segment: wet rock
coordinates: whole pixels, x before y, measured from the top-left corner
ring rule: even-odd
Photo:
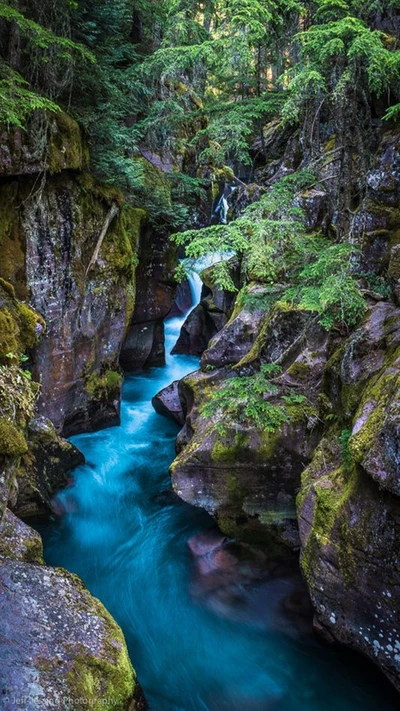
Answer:
[[[54,426],[47,418],[38,417],[29,422],[27,439],[29,448],[29,454],[23,458],[19,467],[17,480],[18,486],[17,502],[12,507],[16,514],[23,517],[34,516],[51,511],[51,501],[56,493],[68,484],[68,474],[76,467],[85,462],[84,457],[78,449],[66,440],[58,436]]]
[[[269,292],[268,288],[256,284],[248,286],[246,294],[248,305],[244,304],[238,313],[234,312],[225,326],[210,341],[206,350],[203,354],[201,361],[202,368],[209,366],[222,367],[226,365],[238,363],[250,350],[257,337],[261,323],[265,318],[266,309],[257,306]]]
[[[377,664],[400,691],[400,643],[398,619],[400,580],[399,538],[400,532],[400,499],[379,487],[361,467],[346,468],[343,463],[338,431],[323,440],[311,464],[302,476],[302,487],[299,497],[299,522],[302,545],[301,563],[316,613],[316,628],[326,639],[335,640],[367,655]]]
[[[35,711],[44,703],[53,708],[62,708],[66,703],[78,711],[89,706],[94,709],[116,709],[120,711],[139,708],[133,701],[135,679],[122,633],[100,602],[91,596],[77,577],[61,570],[3,559],[0,563],[0,581],[3,591],[0,600],[0,611],[2,622],[2,685],[1,708],[5,711],[12,711],[22,703],[24,711]]]
[[[294,637],[312,633],[312,611],[311,602],[305,585],[300,575],[296,555],[284,562],[273,561],[260,550],[228,538],[215,529],[210,529],[194,536],[187,543],[193,557],[194,573],[192,592],[196,599],[209,606],[220,615],[233,619],[255,624]]]
[[[165,341],[163,320],[157,321],[149,321],[138,324],[131,324],[120,356],[120,364],[125,371],[133,371],[148,366],[161,366],[165,364],[165,352],[164,343]]]
[[[309,466],[302,475],[302,485],[298,500],[301,543],[301,562],[316,612],[316,629],[327,639],[339,641],[369,656],[400,690],[400,642],[396,621],[398,617],[400,580],[399,538],[400,532],[400,474],[398,444],[399,438],[398,408],[400,363],[398,353],[400,334],[400,312],[393,304],[378,303],[369,311],[364,322],[334,354],[327,365],[324,387],[331,403],[333,422],[339,412],[343,425],[329,428]]]
[[[183,426],[185,419],[179,394],[179,381],[175,381],[170,385],[162,390],[153,397],[152,404],[157,413],[170,418],[177,422],[179,425]]]
[[[329,349],[329,337],[311,314],[279,302],[271,309],[250,317],[245,307],[226,325],[204,356],[215,353],[216,370],[194,373],[182,380],[179,391],[186,418],[185,426],[178,438],[178,456],[171,468],[174,489],[185,501],[205,509],[215,517],[222,532],[245,541],[261,543],[275,553],[285,547],[295,549],[299,546],[295,500],[300,484],[300,476],[321,435],[319,424],[319,396]],[[209,417],[202,416],[202,408],[232,374],[230,369],[219,367],[218,354],[224,366],[229,354],[235,362],[234,348],[230,351],[232,327],[240,348],[240,361],[234,366],[237,371],[251,372],[264,362],[282,362],[282,373],[277,380],[278,392],[270,402],[279,402],[280,393],[293,391],[304,395],[307,404],[288,411],[288,421],[274,432],[257,428],[245,419],[234,422],[225,416],[222,410]],[[250,336],[249,321],[255,324],[255,333]]]
[[[176,354],[195,355],[200,356],[206,349],[210,340],[219,330],[219,325],[222,329],[224,318],[221,314],[212,315],[201,301],[190,313],[182,326],[178,340],[171,353]]]
[[[235,296],[234,294],[218,288],[215,283],[215,265],[203,270],[201,277],[203,284],[201,299],[200,303],[190,312],[182,327],[178,340],[172,351],[172,354],[200,355],[205,351],[211,338],[222,329],[227,322],[232,311]],[[230,262],[231,275],[235,283],[239,281],[239,263],[233,258]]]
[[[126,339],[122,346],[120,357],[121,366],[127,371],[131,371],[145,367],[162,365],[165,363],[164,328],[163,320],[170,313],[175,300],[177,285],[174,279],[174,272],[177,265],[176,246],[171,242],[168,232],[159,232],[148,226],[141,233],[138,258],[141,268],[137,271],[135,308],[129,324]]]
[[[170,312],[169,311],[168,317],[180,317],[183,315],[188,313],[192,306],[194,306],[192,293],[189,281],[185,279],[178,284],[176,292],[175,300]]]
[[[5,558],[30,563],[43,564],[43,550],[42,541],[40,535],[14,515],[11,511],[7,510],[4,518],[0,525],[0,559]]]
[[[145,212],[122,206],[110,225],[96,264],[86,273],[95,246],[113,202],[119,196],[94,182],[93,178],[64,172],[47,179],[38,199],[34,178],[22,177],[13,183],[4,183],[0,190],[0,203],[6,207],[0,216],[4,229],[1,236],[0,276],[11,280],[19,297],[27,298],[46,323],[46,332],[33,351],[35,378],[42,381],[37,413],[50,418],[58,431],[68,435],[78,431],[90,430],[118,422],[121,378],[118,374],[119,352],[134,305],[135,270],[134,264],[141,225]]]

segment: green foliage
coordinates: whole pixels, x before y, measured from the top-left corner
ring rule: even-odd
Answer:
[[[52,31],[42,26],[5,2],[0,2],[0,20],[10,24],[25,41],[26,47],[25,53],[29,56],[29,76],[37,60],[42,65],[48,65],[50,55],[53,64],[71,64],[78,59],[91,63],[95,59],[88,48],[81,44],[73,41],[67,37],[55,35]],[[23,127],[30,115],[36,111],[58,111],[59,107],[51,99],[40,91],[41,87],[32,87],[29,81],[16,67],[11,65],[0,56],[0,122],[10,126]]]
[[[352,261],[355,255],[355,250],[353,246],[347,243],[339,244],[330,244],[326,239],[322,238],[307,240],[302,244],[297,256],[300,257],[303,251],[305,264],[295,275],[296,284],[286,291],[286,298],[301,305],[302,307],[320,314],[320,323],[329,331],[337,322],[351,327],[356,324],[365,311],[366,306],[355,279],[352,268]]]
[[[240,422],[245,422],[252,425],[261,431],[273,433],[280,429],[282,425],[290,419],[287,406],[303,404],[306,400],[305,396],[291,394],[282,397],[278,403],[273,403],[269,400],[278,394],[278,387],[275,381],[281,372],[281,368],[274,364],[263,364],[258,372],[248,376],[236,376],[225,381],[221,387],[213,393],[207,402],[202,405],[200,412],[204,417],[210,418],[223,413],[223,422],[217,423],[220,433],[224,433],[227,422],[234,424]]]
[[[81,58],[92,62],[94,59],[92,53],[82,44],[73,41],[66,37],[56,36],[53,32],[30,19],[13,7],[4,2],[0,2],[0,18],[16,25],[23,36],[27,37],[32,44],[42,50],[47,50],[51,47],[55,48],[57,57],[70,59],[75,54]]]
[[[0,63],[0,123],[4,124],[8,127],[13,126],[23,127],[30,115],[37,110],[54,112],[59,111],[59,107],[55,103],[44,97],[29,89],[29,85],[18,72],[14,71],[9,66]]]
[[[400,53],[395,42],[391,43],[383,32],[371,28],[369,24],[381,3],[367,4],[342,0],[317,0],[313,20],[307,30],[297,34],[294,40],[300,44],[301,60],[287,70],[288,96],[283,112],[284,119],[291,121],[298,121],[307,102],[314,98],[320,101],[327,99],[343,109],[347,102],[354,99],[354,91],[365,99],[365,94],[380,96],[398,81],[400,74]],[[393,110],[388,109],[387,118],[393,117]]]
[[[187,261],[181,264],[177,278],[182,277],[186,270],[193,268],[196,259],[213,252],[222,255],[234,252],[242,259],[246,281],[259,281],[273,289],[284,291],[285,299],[320,315],[320,323],[329,331],[337,322],[349,326],[354,325],[364,313],[365,303],[357,283],[355,248],[348,243],[334,244],[320,234],[308,235],[305,226],[304,212],[300,205],[302,192],[311,186],[316,178],[308,171],[300,171],[279,180],[259,201],[248,206],[240,217],[227,225],[219,225],[195,231],[189,231],[172,236],[177,244],[186,246]],[[215,270],[217,286],[232,292],[236,289],[229,272],[229,265],[223,260]]]
[[[25,374],[17,364],[11,361],[10,365],[0,365],[0,417],[6,419],[19,428],[25,427],[27,421],[34,416],[34,407],[40,388],[39,384],[27,378]]]
[[[354,466],[354,460],[349,446],[349,442],[352,435],[351,430],[345,429],[340,433],[339,439],[341,450],[341,454],[342,464],[346,473],[352,470]]]

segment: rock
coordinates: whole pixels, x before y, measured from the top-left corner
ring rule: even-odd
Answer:
[[[1,708],[10,711],[22,704],[25,711],[36,711],[43,702],[53,708],[61,708],[67,703],[77,711],[87,708],[125,711],[141,708],[132,701],[136,682],[122,633],[100,602],[91,596],[77,577],[63,570],[2,559],[0,566],[0,582],[3,590],[0,600],[0,611],[2,622],[2,685]]]
[[[360,405],[353,421],[352,434],[350,442],[350,451],[355,461],[378,483],[381,488],[399,496],[400,491],[400,357],[395,351],[392,359],[388,362],[386,367],[382,368],[373,384],[368,384],[364,391]],[[400,313],[398,320],[400,326]]]
[[[19,468],[17,480],[18,486],[17,502],[12,508],[17,515],[25,518],[49,512],[54,495],[68,484],[68,474],[76,467],[84,463],[84,456],[75,446],[58,436],[54,427],[50,421],[43,417],[37,417],[29,423],[27,436],[29,449],[29,454],[23,458]]]
[[[173,383],[162,390],[152,398],[152,404],[157,413],[170,418],[177,422],[181,426],[183,426],[185,419],[179,395],[179,381],[174,381]]]
[[[206,349],[210,340],[219,330],[218,326],[222,327],[223,323],[224,317],[220,318],[218,325],[216,324],[216,320],[201,301],[189,314],[181,328],[180,334],[177,342],[172,350],[172,354],[180,354],[200,356]]]
[[[400,637],[398,623],[400,576],[399,542],[400,530],[400,499],[383,490],[360,468],[353,466],[347,470],[343,463],[339,438],[340,432],[334,432],[323,440],[310,465],[302,475],[302,487],[299,497],[299,521],[302,546],[301,563],[316,613],[316,628],[327,638],[344,644],[370,657],[400,691]]]
[[[400,136],[397,130],[388,130],[381,135],[379,144],[366,177],[368,188],[367,194],[357,211],[354,217],[352,228],[353,239],[359,240],[362,252],[361,258],[362,268],[365,272],[377,272],[385,277],[390,264],[391,277],[396,280],[395,289],[399,290],[399,284],[394,265],[396,247],[399,243],[400,213],[398,208],[400,193]]]
[[[234,293],[219,289],[215,283],[215,274],[216,264],[202,270],[201,277],[203,286],[200,303],[190,312],[182,327],[178,340],[172,351],[172,354],[200,355],[205,351],[211,338],[222,329],[227,322],[232,311],[235,296]],[[238,282],[240,269],[237,261],[233,258],[230,262],[231,275],[234,282]]]
[[[171,310],[168,315],[169,318],[174,317],[180,317],[183,315],[188,313],[190,309],[194,306],[192,293],[189,281],[185,278],[182,282],[178,283],[177,287],[175,300]]]
[[[162,320],[156,321],[149,321],[138,324],[131,324],[120,356],[120,364],[125,371],[131,371],[150,366],[161,366],[165,364],[165,353],[164,344],[165,340],[164,331],[164,325]]]
[[[126,339],[122,346],[120,357],[120,363],[125,370],[131,371],[145,367],[163,365],[165,361],[164,336],[164,319],[170,312],[174,304],[177,287],[174,274],[177,264],[177,247],[170,239],[168,230],[158,230],[147,224],[140,237],[138,259],[140,266],[137,272],[135,309],[130,319]],[[167,209],[172,210],[171,195],[171,181],[157,166],[143,157],[140,161],[148,187],[165,205]]]
[[[298,198],[294,202],[295,206],[300,207],[304,212],[306,228],[310,230],[315,230],[320,227],[327,210],[327,202],[328,196],[325,190],[317,187],[313,187],[306,191],[302,192]]]
[[[14,515],[11,511],[7,510],[0,527],[0,559],[5,558],[30,563],[43,564],[43,547],[40,535]]]
[[[3,129],[0,135],[0,176],[7,176],[33,175],[47,170],[51,175],[64,170],[79,170],[87,167],[89,156],[87,148],[84,144],[78,123],[68,115],[63,112],[58,112],[45,117],[41,113],[32,117],[27,129],[15,128],[11,131]]]
[[[208,366],[220,367],[237,363],[249,352],[257,337],[261,323],[265,318],[266,310],[258,305],[263,303],[263,297],[269,294],[268,288],[257,284],[251,284],[246,291],[246,298],[249,304],[245,303],[238,313],[236,308],[227,324],[210,340],[201,360],[202,369]]]
[[[0,276],[12,281],[18,297],[28,299],[47,324],[46,332],[33,351],[35,377],[41,380],[41,392],[38,408],[39,414],[49,417],[58,431],[68,435],[78,431],[85,431],[118,422],[121,378],[118,374],[119,352],[134,305],[135,273],[134,265],[140,229],[145,213],[127,206],[121,208],[109,227],[98,260],[87,275],[86,271],[92,257],[95,245],[113,202],[120,199],[117,192],[108,187],[98,186],[90,176],[63,172],[47,179],[38,201],[34,178],[21,176],[17,181],[4,183],[0,189],[0,220],[3,226],[0,238]]]
[[[185,501],[205,509],[215,517],[222,532],[250,543],[262,543],[276,553],[283,545],[295,549],[299,546],[295,500],[305,463],[309,461],[321,435],[319,424],[319,396],[329,349],[329,336],[316,322],[314,315],[279,302],[273,308],[251,314],[246,307],[238,306],[231,319],[214,340],[204,355],[205,372],[193,373],[181,381],[179,392],[186,417],[185,425],[178,438],[178,456],[171,468],[174,489]],[[305,404],[287,409],[288,421],[274,432],[257,428],[244,418],[233,421],[221,410],[210,417],[202,415],[202,408],[233,374],[226,364],[232,359],[235,371],[249,373],[265,362],[275,362],[280,359],[283,371],[277,381],[277,392],[271,400],[274,404],[285,391],[305,395]],[[210,356],[215,369],[210,372],[207,367]],[[235,354],[234,339],[239,345],[239,353]],[[250,293],[254,296],[259,292],[252,286]]]
[[[301,544],[301,563],[316,612],[316,629],[327,639],[339,641],[369,656],[400,690],[400,639],[395,621],[400,602],[400,563],[398,542],[400,533],[400,475],[398,445],[399,437],[398,411],[400,362],[398,352],[400,337],[400,312],[393,304],[377,303],[368,313],[363,324],[336,351],[327,364],[324,382],[324,392],[331,405],[331,421],[343,423],[329,427],[310,464],[303,473],[298,503]]]

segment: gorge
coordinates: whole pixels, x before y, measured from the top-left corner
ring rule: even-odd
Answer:
[[[400,259],[400,8],[397,0],[312,0],[161,0],[4,0],[0,12],[0,709],[94,711],[295,711],[396,709],[400,687]]]

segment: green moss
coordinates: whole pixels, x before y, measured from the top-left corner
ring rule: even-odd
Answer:
[[[311,463],[303,472],[301,488],[296,500],[299,516],[302,516],[302,510],[306,499],[311,499],[314,503],[313,516],[311,528],[307,541],[303,548],[301,558],[301,566],[305,577],[312,588],[315,578],[315,571],[320,559],[320,551],[323,546],[332,545],[334,538],[332,532],[335,526],[346,526],[348,515],[347,511],[348,503],[355,494],[359,485],[360,475],[356,467],[349,468],[340,464],[341,448],[339,432],[334,428],[318,447]],[[352,569],[350,564],[351,547],[348,529],[334,536],[339,539],[340,547],[338,553],[343,569],[344,578],[350,583],[352,576]]]
[[[130,662],[124,637],[114,621],[104,608],[99,603],[94,612],[103,619],[106,637],[105,646],[96,657],[86,651],[83,645],[81,654],[77,654],[74,647],[73,667],[67,674],[67,680],[71,690],[70,695],[76,698],[84,698],[86,705],[95,711],[125,711],[134,694],[136,678]]]
[[[17,428],[4,418],[0,418],[0,455],[4,456],[17,457],[21,456],[28,451],[27,443],[24,436]]]
[[[16,293],[19,298],[26,298],[27,292],[25,278],[25,238],[20,216],[20,205],[23,200],[23,195],[20,195],[18,185],[14,182],[0,185],[0,275],[3,279],[13,283],[15,287]],[[11,296],[9,287],[3,287],[8,292]]]
[[[19,330],[14,318],[7,309],[2,309],[0,312],[0,360],[6,363],[8,354],[16,355],[18,348],[18,340]]]
[[[57,112],[54,116],[50,126],[50,132],[49,153],[47,163],[48,170],[52,174],[58,173],[65,169],[71,169],[78,170],[84,168],[89,162],[88,148],[84,146],[79,125],[72,117],[63,112]]]
[[[124,205],[126,201],[122,191],[118,188],[110,184],[102,183],[98,182],[97,178],[91,172],[83,172],[78,176],[79,183],[83,189],[85,191],[96,198],[103,200],[109,205],[113,202],[115,202],[120,206]]]
[[[357,462],[361,462],[378,437],[385,420],[386,410],[390,403],[395,402],[395,398],[400,386],[400,378],[396,367],[392,367],[391,363],[396,363],[398,355],[397,351],[391,354],[384,367],[377,376],[370,381],[356,415],[356,419],[360,418],[365,412],[369,412],[365,422],[358,432],[349,439],[348,447],[352,457]]]
[[[45,323],[42,318],[26,304],[20,302],[15,298],[13,290],[8,287],[7,282],[4,282],[6,286],[0,283],[0,362],[9,362],[10,357],[16,357],[34,346],[37,341],[37,335],[36,330],[39,323],[44,330]]]
[[[288,368],[287,373],[290,377],[300,382],[306,382],[309,380],[311,372],[310,364],[305,361],[296,361]]]
[[[117,282],[122,275],[131,282],[134,282],[141,227],[147,218],[147,213],[143,210],[126,205],[121,210],[119,214],[110,227],[109,231],[103,245],[102,254],[110,274]]]
[[[245,432],[235,432],[231,441],[228,437],[218,438],[214,445],[211,453],[211,457],[214,462],[234,463],[243,458],[244,453],[248,450],[250,439],[249,434]]]
[[[95,372],[90,373],[86,378],[86,390],[92,399],[108,399],[115,395],[119,394],[122,383],[122,376],[120,372],[108,369],[102,375]]]
[[[14,298],[16,297],[15,290],[12,284],[2,278],[0,278],[0,286],[10,297]]]
[[[233,170],[229,166],[225,166],[221,167],[214,167],[213,170],[214,179],[220,182],[220,183],[225,182],[232,182],[235,178]]]

